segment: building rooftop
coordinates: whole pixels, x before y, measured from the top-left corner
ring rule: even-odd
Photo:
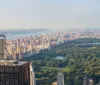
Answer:
[[[14,66],[18,66],[26,64],[28,62],[23,61],[13,60],[0,60],[0,65],[4,65],[7,66],[5,65]]]
[[[60,76],[64,75],[64,74],[60,72],[59,71],[58,76]]]
[[[53,85],[57,85],[57,81],[56,81],[51,84]]]
[[[7,37],[5,35],[1,34],[0,35],[0,39],[5,39]]]

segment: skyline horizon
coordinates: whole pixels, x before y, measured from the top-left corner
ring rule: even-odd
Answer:
[[[47,30],[63,30],[74,29],[72,30],[76,29],[80,29],[78,30],[85,29],[100,29],[100,27],[96,28],[54,28],[56,29],[52,28],[0,28],[0,30],[22,30],[26,29],[24,30],[33,29],[42,30],[40,29]]]

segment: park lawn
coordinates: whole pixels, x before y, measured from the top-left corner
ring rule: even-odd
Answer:
[[[41,69],[40,67],[41,71],[54,71],[55,70],[65,72],[70,72],[70,68],[66,67],[62,68],[54,67],[41,67]]]
[[[70,68],[66,67],[64,68],[62,68],[62,72],[70,72]]]
[[[37,81],[41,80],[45,80],[50,79],[48,77],[44,78],[45,77],[41,78],[36,78]]]

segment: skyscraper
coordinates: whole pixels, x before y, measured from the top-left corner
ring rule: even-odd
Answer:
[[[30,85],[30,63],[28,62],[22,62],[24,61],[20,62],[22,61],[12,60],[1,60],[0,63],[0,85]]]
[[[6,40],[5,42],[6,39],[4,35],[0,35],[1,36],[0,39],[0,54],[1,52],[0,56],[0,60],[1,58],[0,63],[0,85],[36,85],[35,79],[35,75],[33,69],[32,68],[32,64],[29,62],[20,61],[16,60],[4,60],[4,52],[5,46]],[[17,50],[20,51],[20,50],[21,49]]]
[[[22,58],[21,51],[20,40],[18,38],[17,43],[17,53],[19,54],[18,59],[21,60]]]
[[[4,52],[6,43],[6,39],[5,35],[0,34],[0,60],[4,60],[5,59],[4,56]]]
[[[60,72],[59,72],[57,76],[57,85],[64,85],[64,74]]]
[[[57,82],[53,82],[52,85],[57,85]]]

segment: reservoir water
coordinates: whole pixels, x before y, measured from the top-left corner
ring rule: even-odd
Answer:
[[[53,59],[62,60],[66,58],[67,57],[60,56],[58,56]]]

